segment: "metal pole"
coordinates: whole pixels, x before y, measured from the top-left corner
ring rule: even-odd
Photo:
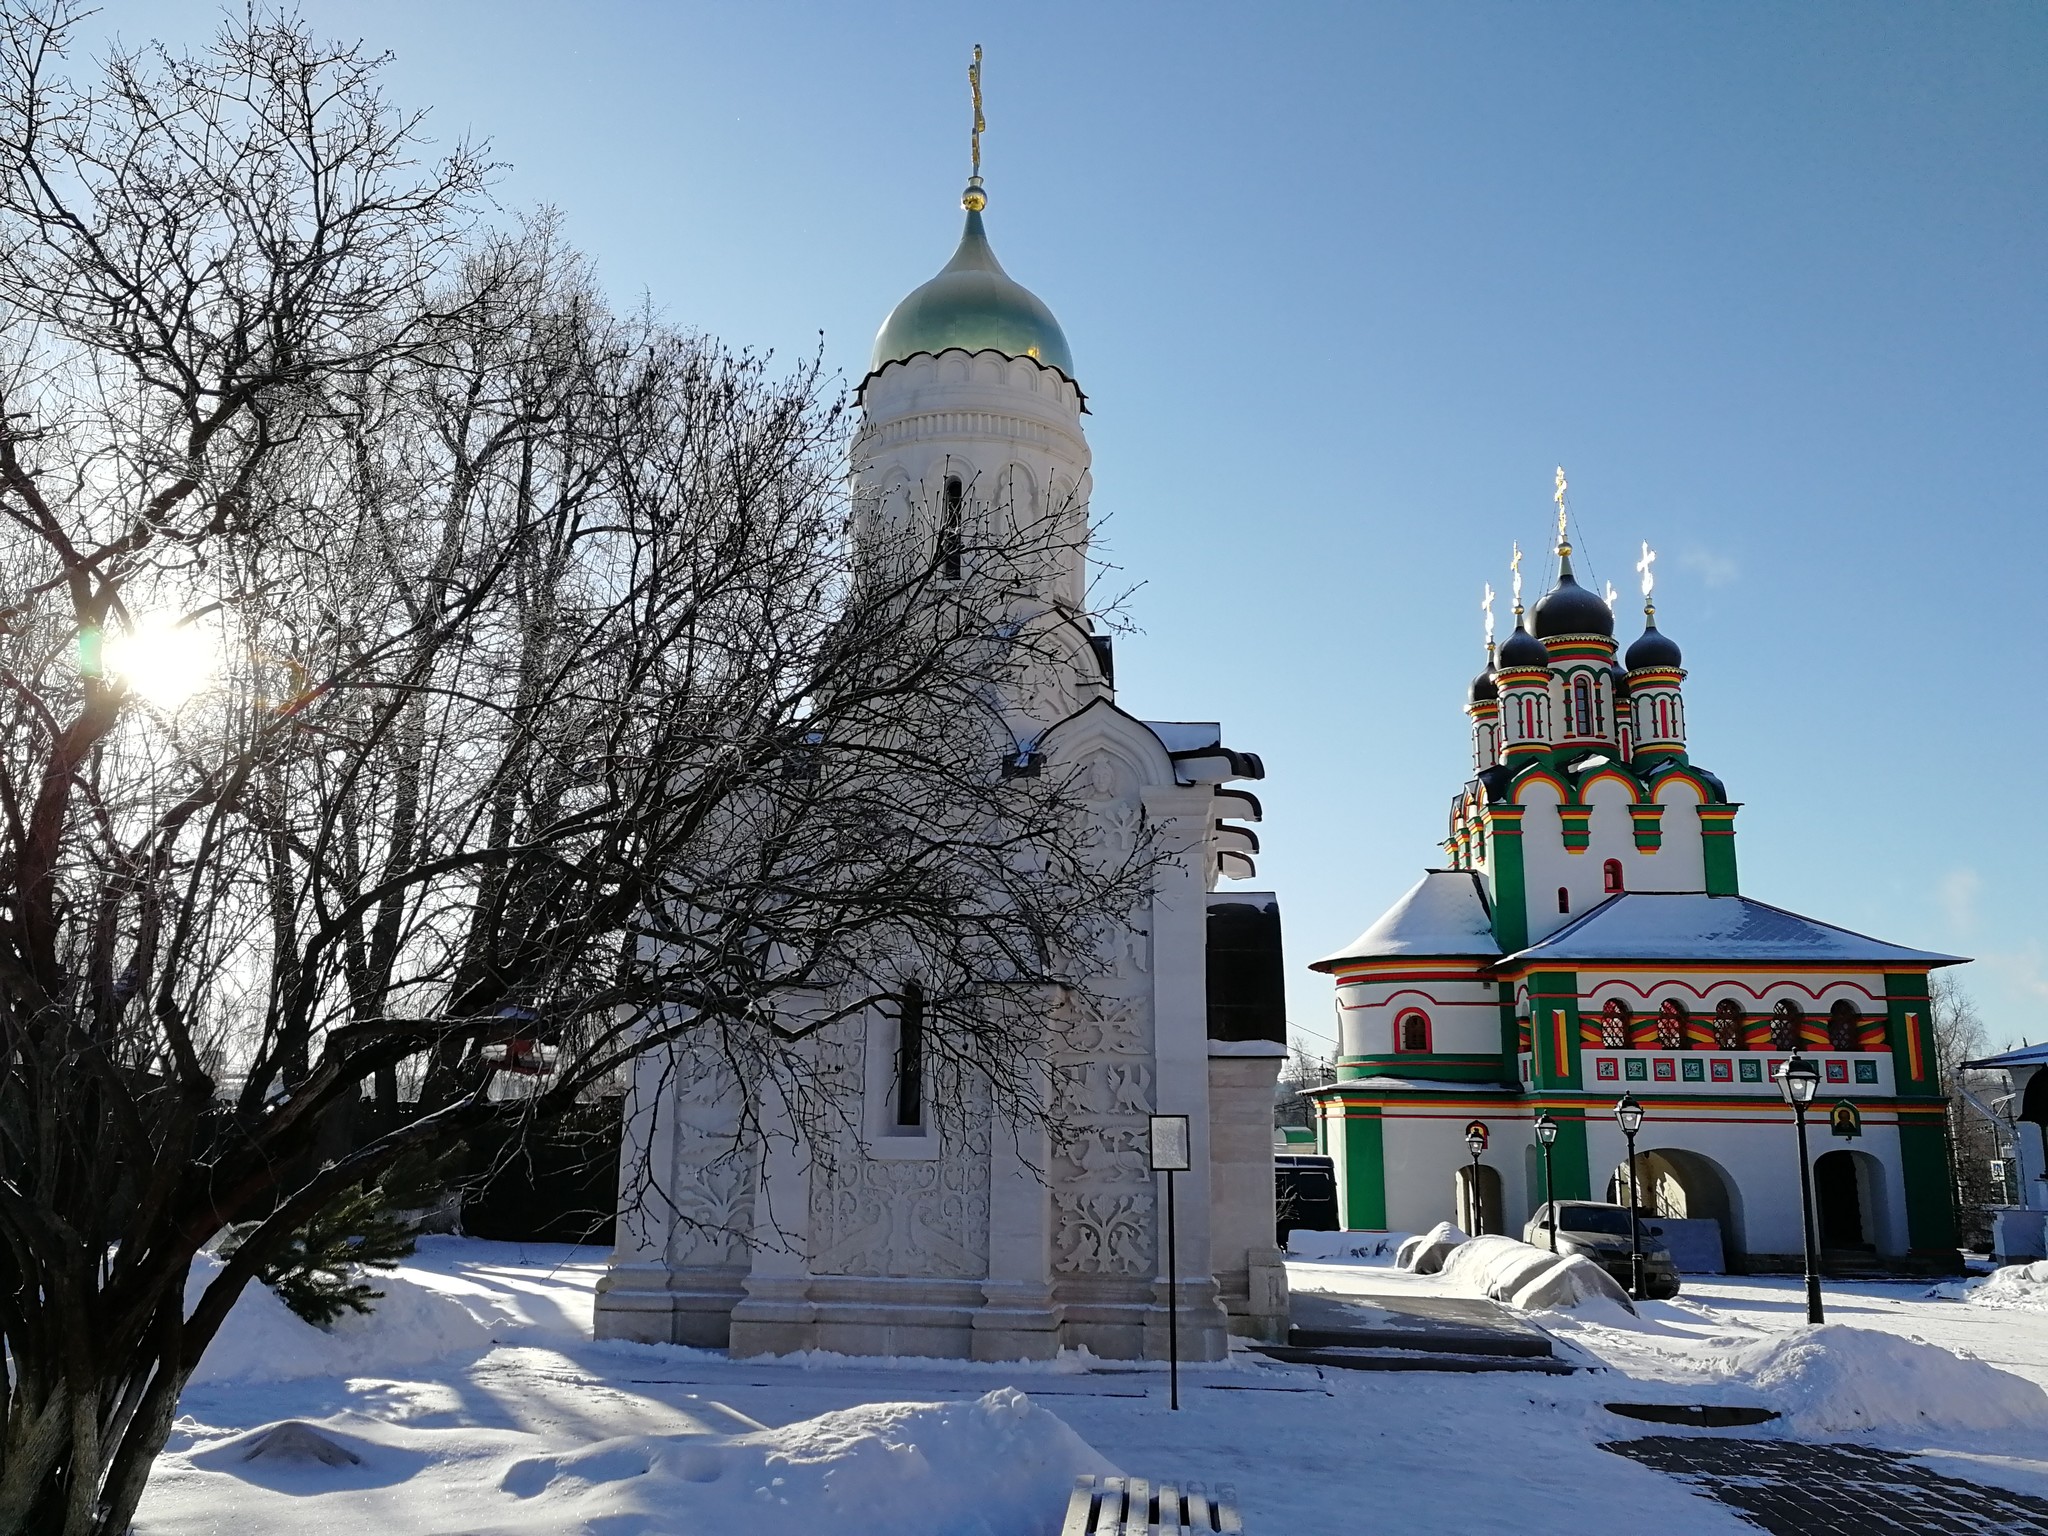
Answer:
[[[1471,1168],[1468,1180],[1468,1216],[1472,1225],[1471,1236],[1484,1235],[1484,1213],[1479,1181],[1480,1155],[1475,1152],[1472,1156]]]
[[[1637,1300],[1644,1300],[1644,1266],[1640,1240],[1639,1201],[1634,1133],[1625,1132],[1629,1179],[1629,1200],[1630,1216],[1632,1297]]]
[[[1169,1295],[1170,1408],[1178,1411],[1178,1351],[1177,1320],[1178,1306],[1176,1213],[1175,1200],[1175,1173],[1170,1170],[1166,1172],[1167,1190],[1167,1232]]]
[[[1818,1242],[1805,1121],[1805,1104],[1794,1102],[1802,1202],[1807,1318],[1809,1324],[1820,1325],[1824,1320],[1819,1270]]]
[[[1552,1175],[1552,1146],[1546,1141],[1539,1143],[1543,1155],[1545,1199],[1549,1244],[1549,1249],[1554,1255],[1557,1251],[1556,1227],[1557,1223]]]

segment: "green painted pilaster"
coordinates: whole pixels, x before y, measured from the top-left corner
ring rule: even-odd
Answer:
[[[1739,895],[1734,833],[1734,821],[1739,804],[1700,805],[1698,817],[1702,838],[1705,884],[1708,895],[1731,896]]]
[[[1528,917],[1522,839],[1523,806],[1500,805],[1489,808],[1493,905],[1492,918],[1495,937],[1504,953],[1512,954],[1528,946]]]
[[[1382,1121],[1377,1109],[1339,1102],[1332,1106],[1344,1115],[1341,1124],[1345,1152],[1344,1173],[1339,1192],[1341,1216],[1345,1230],[1384,1230],[1386,1226],[1385,1166]]]
[[[1578,989],[1575,972],[1533,972],[1528,979],[1531,992],[1531,1020],[1534,1067],[1533,1091],[1580,1087],[1580,1063]],[[1562,1025],[1556,1015],[1563,1013]]]
[[[1893,1060],[1896,1093],[1903,1098],[1932,1098],[1939,1094],[1938,1065],[1935,1058],[1930,1000],[1925,972],[1886,974],[1887,1018],[1886,1033]]]
[[[1551,1109],[1550,1114],[1560,1128],[1551,1152],[1555,1197],[1559,1200],[1592,1200],[1587,1128],[1582,1112],[1569,1109]]]
[[[1948,1145],[1942,1118],[1934,1113],[1901,1111],[1899,1130],[1900,1151],[1908,1221],[1908,1246],[1914,1251],[1940,1251],[1952,1255],[1957,1241]]]

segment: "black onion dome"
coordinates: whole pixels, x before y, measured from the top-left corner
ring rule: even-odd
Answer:
[[[1543,667],[1549,664],[1549,655],[1546,647],[1526,630],[1518,616],[1515,629],[1498,650],[1497,662],[1500,667]]]
[[[1614,630],[1613,615],[1607,603],[1597,594],[1579,585],[1573,577],[1568,554],[1563,557],[1557,585],[1537,602],[1534,609],[1534,633],[1539,638],[1588,634],[1612,637]]]
[[[1610,668],[1614,695],[1617,701],[1626,699],[1629,695],[1628,675],[1622,666],[1617,664]]]
[[[1653,619],[1648,619],[1643,634],[1628,647],[1625,656],[1626,667],[1631,671],[1649,668],[1678,668],[1681,664],[1681,652],[1677,644],[1658,630]]]
[[[1468,697],[1469,703],[1476,704],[1498,700],[1498,690],[1494,665],[1490,660],[1486,667],[1471,681]]]

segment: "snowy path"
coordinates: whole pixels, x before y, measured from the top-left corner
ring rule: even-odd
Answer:
[[[922,1361],[731,1362],[710,1351],[591,1343],[587,1326],[599,1255],[591,1251],[435,1239],[403,1273],[428,1303],[395,1308],[389,1329],[431,1327],[433,1295],[460,1303],[494,1341],[436,1360],[376,1369],[373,1327],[347,1370],[281,1381],[223,1380],[192,1386],[137,1523],[138,1536],[242,1536],[313,1526],[340,1536],[445,1533],[723,1536],[724,1527],[673,1503],[642,1509],[655,1480],[615,1467],[560,1472],[545,1498],[527,1496],[538,1456],[560,1457],[617,1436],[741,1435],[875,1402],[969,1403],[1003,1386],[1018,1387],[1120,1469],[1139,1476],[1237,1484],[1251,1536],[1301,1529],[1429,1529],[1528,1536],[1602,1536],[1654,1529],[1680,1536],[1754,1536],[1754,1528],[1665,1476],[1598,1448],[1640,1430],[1600,1406],[1620,1396],[1707,1400],[1698,1354],[1794,1322],[1780,1281],[1720,1281],[1693,1297],[1650,1319],[1649,1333],[1576,1322],[1561,1329],[1569,1344],[1620,1367],[1563,1377],[1325,1372],[1248,1358],[1183,1372],[1183,1412],[1168,1411],[1164,1370],[1071,1363],[1039,1368]],[[2023,1358],[2036,1380],[2048,1376],[2048,1315],[2011,1313],[1952,1319],[1981,1309],[1878,1293],[1855,1322],[1935,1337],[1931,1317],[1973,1349]],[[287,1417],[319,1421],[364,1448],[364,1467],[249,1470],[220,1449],[234,1434]],[[1294,1265],[1297,1285],[1335,1292],[1435,1285],[1357,1265]],[[765,1475],[749,1536],[816,1527],[778,1522]],[[2048,1472],[2006,1459],[1997,1478],[2031,1478]],[[1006,1536],[1034,1528],[1015,1519],[987,1527]],[[843,1534],[892,1528],[880,1513]],[[987,1464],[965,1475],[991,1479],[1016,1469]],[[400,1339],[394,1355],[417,1358],[419,1342]],[[290,1349],[270,1342],[262,1356],[276,1362]]]

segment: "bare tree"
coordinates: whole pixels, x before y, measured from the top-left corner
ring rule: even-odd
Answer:
[[[1991,1236],[1990,1207],[2013,1202],[2013,1190],[1993,1175],[1993,1161],[2010,1160],[2015,1129],[2008,1106],[2000,1106],[1998,1073],[1968,1070],[1963,1064],[1987,1053],[1987,1035],[1975,1002],[1952,973],[1939,973],[1930,979],[1930,1009],[1938,1068],[1946,1097],[1946,1117],[1961,1241],[1967,1244],[1988,1242]],[[2004,1107],[2004,1118],[1995,1118],[1985,1111]]]
[[[1082,801],[1061,773],[1021,771],[1015,700],[1053,696],[1079,620],[1040,595],[1046,570],[1077,555],[1086,509],[1054,506],[1033,522],[989,495],[941,547],[916,509],[898,524],[847,501],[845,412],[814,366],[783,376],[645,315],[611,311],[549,221],[479,233],[483,159],[465,146],[436,161],[376,88],[377,59],[256,17],[231,21],[201,55],[117,54],[86,89],[57,73],[75,12],[0,7],[0,1054],[0,1530],[114,1536],[126,1530],[186,1379],[246,1285],[311,1219],[406,1155],[503,1122],[559,1114],[649,1048],[704,1044],[803,1123],[841,1113],[805,1042],[919,979],[933,1067],[1018,1118],[1048,1113],[1037,1091],[1055,1000],[1090,987],[1094,935],[1149,889],[1157,847],[1112,853],[1081,835]],[[245,1236],[187,1316],[184,1293],[194,1255],[231,1224]],[[368,1090],[386,1110],[368,1141],[336,1145],[324,1129]],[[546,1067],[510,1095],[508,1068]]]

